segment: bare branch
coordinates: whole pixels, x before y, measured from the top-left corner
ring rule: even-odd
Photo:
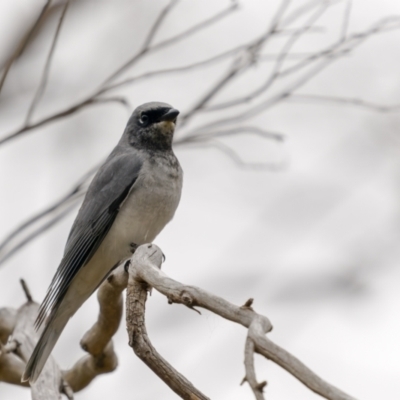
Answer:
[[[34,123],[27,125],[25,125],[21,128],[13,132],[8,134],[4,137],[0,139],[0,145],[1,145],[22,135],[32,130],[45,125],[56,120],[60,119],[73,114],[83,109],[88,106],[96,104],[113,103],[118,103],[123,105],[126,107],[128,106],[128,102],[123,98],[119,97],[105,98],[95,98],[96,94],[95,94],[76,104],[52,115],[44,118]]]
[[[330,96],[307,94],[293,94],[286,100],[292,102],[329,103],[347,106],[349,105],[364,108],[373,111],[385,113],[390,112],[395,112],[400,111],[400,104],[392,105],[383,105],[376,103],[371,102],[361,99],[348,97]]]
[[[177,4],[178,0],[170,0],[170,2],[162,9],[154,23],[145,39],[143,44],[141,50],[109,76],[103,83],[102,87],[113,80],[136,62],[145,54],[150,51],[150,46],[155,36],[168,14],[173,8]]]
[[[86,173],[75,183],[67,194],[59,200],[49,206],[43,211],[33,216],[27,221],[16,228],[0,243],[0,265],[5,261],[13,254],[20,249],[34,238],[48,229],[56,223],[60,219],[72,211],[80,200],[85,194],[91,178],[100,166],[100,164],[98,164]],[[27,236],[26,231],[32,230],[31,234]]]
[[[292,355],[272,342],[264,335],[273,329],[270,321],[266,317],[256,313],[251,307],[237,307],[221,298],[194,286],[186,286],[170,278],[159,269],[162,258],[162,251],[154,245],[141,245],[132,257],[130,270],[129,285],[133,284],[138,285],[138,295],[131,294],[132,298],[137,300],[135,305],[130,300],[127,312],[131,316],[127,319],[128,329],[134,329],[137,334],[130,335],[130,342],[141,341],[147,336],[144,327],[144,312],[137,308],[141,301],[143,310],[146,297],[146,287],[140,281],[144,282],[166,296],[170,302],[183,304],[192,307],[202,307],[224,318],[248,328],[248,336],[253,342],[255,346],[255,351],[278,364],[309,388],[323,397],[330,400],[355,400],[353,398],[323,380]],[[264,387],[264,383],[260,383],[258,388]],[[138,300],[139,295],[143,296]]]
[[[25,368],[25,363],[18,356],[13,353],[7,353],[3,351],[0,344],[0,382],[3,382],[26,387],[30,386],[28,382],[21,382],[21,377],[23,373]]]
[[[109,85],[99,91],[99,94],[127,85],[128,85],[141,80],[158,76],[163,75],[185,72],[189,71],[223,60],[232,55],[235,55],[246,47],[246,45],[241,45],[206,59],[193,63],[187,65],[157,70],[147,72],[140,75],[125,79],[125,80]]]
[[[17,323],[12,336],[11,340],[18,344],[16,351],[16,354],[26,363],[30,357],[40,333],[35,330],[33,325],[36,318],[39,306],[36,302],[28,302],[18,309]],[[38,379],[31,387],[33,400],[47,400],[58,399],[62,385],[62,379],[61,372],[58,367],[53,358],[50,356],[44,367],[42,372]]]
[[[291,34],[288,40],[283,47],[275,63],[275,66],[265,82],[256,89],[245,95],[229,101],[213,105],[208,107],[206,111],[215,111],[231,107],[240,104],[250,102],[268,90],[280,75],[280,71],[290,50],[293,46],[302,36],[305,33],[312,28],[313,24],[321,17],[331,4],[327,3],[322,3],[322,5],[309,19],[304,25],[299,28],[294,30],[293,34]]]
[[[26,297],[28,303],[32,303],[33,301],[32,295],[31,294],[29,288],[24,279],[20,279],[20,282]]]
[[[182,126],[186,124],[190,118],[200,110],[202,110],[207,103],[213,98],[232,80],[256,61],[258,52],[271,36],[276,32],[278,25],[280,19],[292,0],[286,0],[281,3],[268,28],[266,33],[245,49],[243,55],[235,60],[233,62],[227,73],[221,78],[210,88],[206,94],[201,97],[199,101],[188,111],[182,115],[180,120]]]
[[[169,38],[159,42],[152,46],[151,49],[153,51],[160,48],[163,48],[172,44],[174,44],[184,39],[185,40],[196,33],[216,23],[225,18],[238,9],[238,4],[236,0],[232,0],[230,6],[210,17],[198,23],[178,34]]]
[[[252,162],[244,161],[236,151],[224,143],[214,138],[204,140],[195,140],[186,142],[198,147],[209,147],[216,148],[231,159],[238,167],[246,169],[257,170],[273,170],[275,171],[283,169],[283,163]]]
[[[31,118],[36,107],[40,101],[43,94],[46,88],[53,56],[57,43],[62,24],[64,20],[69,4],[69,0],[66,0],[64,7],[62,10],[57,26],[51,45],[45,64],[42,74],[40,82],[27,113],[25,121],[25,125],[29,125]]]
[[[7,343],[9,337],[12,333],[15,327],[17,320],[17,310],[12,308],[0,308],[0,343],[4,343],[3,344]]]
[[[245,350],[245,358],[244,362],[245,366],[246,374],[245,378],[242,380],[248,382],[255,396],[256,400],[265,400],[263,393],[263,389],[267,382],[261,382],[261,385],[257,382],[255,373],[254,360],[254,352],[255,348],[254,343],[249,337],[246,339]]]
[[[349,28],[351,12],[352,4],[352,0],[346,0],[345,10],[344,11],[344,16],[341,31],[340,37],[340,41],[345,41]]]
[[[169,4],[167,4],[165,8],[161,11],[158,17],[155,22],[151,28],[149,33],[142,46],[142,50],[143,49],[149,48],[155,36],[162,24],[168,14],[176,4],[177,4],[178,0],[170,0]]]
[[[133,56],[106,79],[101,86],[99,91],[129,68],[142,58],[144,55],[159,49],[169,46],[189,37],[199,31],[219,21],[224,18],[237,8],[237,3],[233,2],[229,7],[209,18],[168,39],[166,39],[151,46],[147,46],[143,45],[140,51]],[[145,40],[144,44],[148,43],[151,44],[152,39],[164,20],[167,14],[177,2],[172,0],[171,0],[169,4],[162,10],[154,26],[150,31],[149,35]]]
[[[136,263],[139,258],[141,263],[143,261],[141,252],[138,256],[134,255],[129,270],[129,278],[127,290],[126,305],[126,317],[129,340],[129,344],[133,349],[136,355],[158,376],[176,393],[183,399],[192,400],[208,400],[210,399],[196,389],[187,379],[172,367],[168,363],[153,347],[148,337],[145,325],[145,303],[147,299],[147,291],[149,288],[136,273]],[[145,248],[146,259],[150,262],[157,268],[161,268],[162,258],[162,252],[155,246],[150,244],[139,247],[135,254],[140,248]],[[156,247],[153,251],[153,246]]]
[[[215,131],[209,130],[203,132],[196,130],[192,132],[194,133],[188,132],[185,136],[174,141],[175,146],[193,142],[194,141],[203,140],[207,140],[220,137],[233,136],[247,133],[254,134],[261,137],[265,139],[270,139],[281,142],[284,140],[284,134],[277,132],[265,130],[260,128],[256,126],[241,126],[237,127],[233,127],[225,130],[219,130]]]
[[[18,45],[16,49],[7,62],[4,68],[3,74],[0,80],[0,93],[1,91],[9,71],[12,65],[17,58],[22,54],[31,38],[34,33],[41,24],[51,6],[52,0],[47,0],[40,13],[38,17],[31,28]]]
[[[114,270],[102,284],[97,292],[97,296],[100,307],[99,315],[95,324],[86,332],[81,341],[81,346],[88,354],[77,361],[73,367],[67,371],[62,372],[65,379],[75,393],[88,386],[94,378],[101,374],[111,372],[116,369],[118,362],[117,357],[114,351],[111,338],[116,332],[119,326],[121,319],[123,306],[122,291],[126,288],[128,280],[128,275],[124,269],[124,265],[122,264]]]

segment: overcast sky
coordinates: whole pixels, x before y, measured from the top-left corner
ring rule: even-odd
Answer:
[[[176,280],[204,288],[238,305],[253,297],[255,310],[269,317],[275,329],[268,337],[296,356],[326,380],[360,400],[397,399],[400,392],[400,317],[400,246],[399,180],[400,170],[399,112],[385,113],[351,105],[286,101],[256,116],[250,123],[285,136],[283,143],[248,135],[223,139],[245,162],[269,164],[269,169],[239,168],[230,157],[213,147],[175,147],[184,172],[183,196],[175,217],[155,241],[168,257],[162,268]],[[117,104],[96,105],[62,120],[47,125],[0,147],[0,240],[15,227],[62,196],[86,172],[109,153],[121,135],[132,108],[146,101],[165,101],[184,112],[227,70],[227,62],[188,73],[183,73],[142,81],[114,92],[127,97],[131,105],[127,108]],[[74,1],[66,14],[51,69],[47,89],[34,117],[38,120],[86,96],[139,48],[151,24],[166,1]],[[166,299],[154,291],[147,305],[148,334],[159,352],[211,399],[252,399],[250,388],[239,385],[244,375],[243,354],[246,330],[205,311],[201,316],[179,305],[168,305]],[[400,104],[400,29],[371,37],[351,55],[343,57],[314,77],[299,93],[362,99],[370,103],[384,105]],[[123,76],[182,65],[205,58],[249,40],[264,30],[280,2],[242,1],[238,10],[224,20],[176,45],[152,55]],[[25,301],[18,281],[23,276],[37,301],[41,301],[58,264],[77,208],[67,217],[0,266],[0,305],[17,307]],[[76,400],[133,398],[170,400],[178,398],[128,348],[124,324],[114,339],[120,367],[114,372],[99,378],[77,396]],[[0,138],[22,125],[40,76],[57,20],[57,13],[12,68],[0,98]],[[17,40],[38,13],[44,1],[2,1],[0,5],[0,63],[4,63]],[[83,306],[67,326],[53,353],[62,368],[68,368],[83,354],[78,342],[97,316],[98,307],[94,296]],[[278,366],[260,358],[257,362],[257,379],[267,381],[266,398],[311,400],[319,398]],[[226,1],[183,0],[169,16],[155,40],[170,37],[230,4]],[[346,1],[338,2],[316,23],[317,29],[304,37],[293,51],[301,53],[319,50],[340,35]],[[367,29],[382,17],[400,15],[400,3],[388,0],[353,0],[348,29],[349,34]],[[260,63],[215,99],[216,104],[236,97],[261,81],[267,64]],[[30,399],[30,391],[0,383],[0,400]],[[199,113],[189,127],[214,119],[214,113]],[[273,55],[282,44],[279,40],[270,44],[264,53]],[[294,0],[291,8],[302,2]]]

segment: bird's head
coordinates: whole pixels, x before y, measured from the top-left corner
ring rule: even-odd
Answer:
[[[134,111],[128,122],[127,127],[125,132],[131,145],[138,148],[145,148],[151,150],[166,150],[171,149],[174,130],[175,130],[176,121],[179,111],[175,109],[170,105],[166,103],[156,102],[150,102],[137,107]]]

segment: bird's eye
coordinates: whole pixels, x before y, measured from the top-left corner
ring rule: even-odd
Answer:
[[[141,116],[139,120],[140,125],[145,126],[149,123],[149,117],[145,114],[141,115]]]

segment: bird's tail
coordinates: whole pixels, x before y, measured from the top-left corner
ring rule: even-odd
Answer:
[[[22,377],[22,382],[29,380],[30,383],[34,383],[38,378],[47,360],[57,341],[69,319],[68,315],[62,313],[58,313],[53,310],[48,322],[37,343],[28,362]]]

